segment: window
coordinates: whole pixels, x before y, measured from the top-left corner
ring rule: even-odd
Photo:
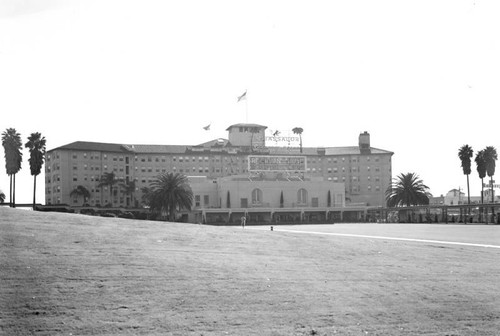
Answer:
[[[254,205],[258,205],[262,204],[262,191],[259,189],[257,188],[252,191],[252,204]]]
[[[204,195],[204,205],[207,206],[209,205],[209,195]]]
[[[200,195],[195,195],[195,207],[199,207],[200,206],[201,198],[200,200]]]
[[[302,188],[303,189],[299,189],[297,195],[297,203],[300,204],[307,204],[308,194],[307,195],[307,190]]]

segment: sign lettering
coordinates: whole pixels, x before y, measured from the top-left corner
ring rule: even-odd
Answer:
[[[306,158],[303,156],[248,156],[248,170],[251,172],[265,171],[282,172],[290,171],[297,172],[306,172]]]

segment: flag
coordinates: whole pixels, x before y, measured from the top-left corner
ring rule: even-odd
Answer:
[[[246,100],[247,91],[245,91],[242,95],[237,98],[237,102],[240,102],[242,100]]]
[[[203,127],[204,130],[210,130],[210,128],[211,124],[208,125]]]

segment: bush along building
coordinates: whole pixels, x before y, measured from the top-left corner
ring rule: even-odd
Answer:
[[[242,216],[247,216],[249,223],[304,222],[308,221],[325,222],[340,220],[361,220],[368,207],[385,206],[385,191],[390,184],[392,176],[391,165],[392,152],[371,147],[369,133],[360,133],[358,146],[338,147],[302,147],[302,130],[295,129],[288,136],[278,131],[269,131],[266,126],[245,123],[228,126],[228,139],[219,138],[199,145],[140,145],[103,143],[78,141],[47,151],[45,174],[46,180],[46,205],[67,205],[77,209],[82,206],[139,209],[143,191],[159,174],[169,172],[180,173],[188,176],[194,197],[192,210],[181,212],[184,221],[211,223],[237,223]]]

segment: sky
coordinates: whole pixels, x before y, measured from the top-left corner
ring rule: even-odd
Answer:
[[[500,147],[499,127],[500,95],[500,3],[496,0],[403,0],[297,1],[115,0],[0,0],[0,131],[14,127],[26,142],[30,133],[39,132],[46,137],[48,150],[76,141],[89,141],[134,144],[167,144],[194,145],[218,138],[227,138],[226,127],[236,123],[256,123],[283,131],[302,126],[304,147],[329,147],[358,145],[358,135],[366,130],[371,136],[371,146],[394,152],[392,163],[393,177],[410,172],[417,173],[435,197],[455,188],[468,188],[457,154],[460,147],[466,143],[476,152],[488,146]],[[28,164],[29,153],[25,149],[22,169],[17,175],[16,199],[18,203],[31,202],[33,181]],[[8,196],[9,180],[6,174],[3,147],[0,147],[0,189]],[[474,164],[470,180],[471,195],[479,196],[481,185]],[[37,201],[44,203],[43,172],[38,178]],[[237,103],[237,97],[246,91],[248,100]],[[202,128],[210,123],[209,132]]]

